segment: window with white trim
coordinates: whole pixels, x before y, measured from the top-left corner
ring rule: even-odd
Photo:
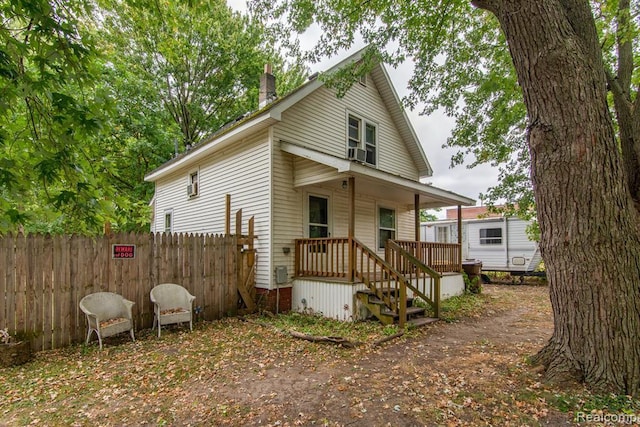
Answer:
[[[378,249],[384,249],[385,247],[386,241],[390,239],[393,240],[396,238],[396,210],[382,207],[378,207],[378,220],[379,224],[378,241]]]
[[[189,198],[194,197],[198,195],[199,193],[199,176],[198,171],[194,171],[189,174],[187,188],[187,194]]]
[[[485,228],[479,230],[480,235],[479,238],[481,245],[491,245],[502,244],[502,228]]]
[[[166,210],[164,216],[164,232],[167,233],[171,233],[173,228],[173,211],[171,210]]]
[[[364,119],[352,114],[348,114],[348,129],[347,142],[348,158],[359,160],[369,165],[373,166],[377,166],[377,125]]]

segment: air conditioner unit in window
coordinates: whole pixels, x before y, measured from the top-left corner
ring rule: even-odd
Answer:
[[[366,150],[358,148],[349,148],[348,152],[349,158],[349,160],[355,160],[362,163],[366,162]]]
[[[197,183],[194,183],[187,186],[187,195],[190,197],[197,195],[198,190]]]

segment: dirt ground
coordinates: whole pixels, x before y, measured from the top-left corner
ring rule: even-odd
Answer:
[[[542,383],[540,372],[527,363],[527,358],[541,348],[551,334],[553,326],[547,288],[542,286],[485,285],[483,293],[486,303],[477,314],[452,323],[437,322],[378,347],[364,345],[351,349],[293,339],[263,327],[233,319],[198,326],[193,333],[169,331],[159,340],[152,334],[140,334],[135,344],[124,338],[100,352],[94,346],[42,353],[28,367],[0,372],[6,382],[0,389],[0,425],[262,425],[266,426],[307,425],[347,426],[503,426],[572,425],[572,412],[559,412],[550,402],[564,393]]]
[[[232,415],[228,421],[220,417],[216,422],[234,425],[342,425],[365,426],[474,425],[567,425],[572,417],[558,412],[550,412],[545,402],[518,394],[541,387],[539,374],[525,363],[526,357],[535,353],[549,338],[553,327],[546,287],[485,285],[485,294],[495,301],[495,306],[481,316],[454,323],[441,322],[425,328],[417,337],[390,343],[379,350],[366,351],[355,360],[338,358],[318,364],[314,358],[306,358],[303,349],[298,357],[289,357],[257,372],[245,371],[231,377],[222,387],[194,387],[202,397],[213,392]],[[180,421],[196,424],[205,421],[196,417]]]

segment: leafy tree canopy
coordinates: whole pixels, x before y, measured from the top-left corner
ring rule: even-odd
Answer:
[[[93,39],[87,34],[79,33],[79,17],[88,12],[88,5],[81,0],[70,1],[23,0],[1,3],[0,8],[0,87],[0,178],[0,231],[13,228],[17,224],[28,224],[47,230],[69,227],[89,231],[102,222],[113,210],[109,188],[103,185],[103,172],[109,167],[94,144],[88,143],[103,132],[104,113],[111,105],[102,92],[94,90],[92,83],[98,73]]]
[[[265,63],[272,63],[282,93],[300,84],[306,70],[298,60],[287,62],[275,53],[264,27],[229,9],[224,1],[130,1],[108,0],[93,2],[89,0],[19,0],[0,4],[0,152],[0,233],[20,229],[27,231],[98,233],[107,221],[120,230],[147,230],[153,186],[143,181],[144,175],[172,157],[176,152],[196,143],[231,119],[257,108],[259,77]]]
[[[161,103],[180,131],[182,147],[192,146],[227,122],[242,114],[255,109],[258,102],[259,80],[264,64],[271,63],[278,74],[280,91],[285,92],[301,83],[305,69],[298,60],[288,64],[274,52],[263,26],[230,9],[223,0],[206,1],[202,0],[188,1],[171,0],[159,3],[154,0],[123,1],[119,0],[104,0],[104,27],[114,54],[111,59],[116,66],[128,70],[127,80],[137,79],[140,85],[154,89],[157,96],[153,103]]]

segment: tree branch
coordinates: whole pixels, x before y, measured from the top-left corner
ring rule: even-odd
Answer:
[[[501,9],[502,9],[502,5],[503,1],[501,0],[472,0],[471,3],[474,6],[480,9],[486,10],[494,14],[494,15],[498,15]]]
[[[625,90],[625,94],[628,99],[630,91],[631,80],[634,66],[633,61],[633,52],[632,39],[629,28],[630,0],[620,0],[618,8],[618,19],[616,29],[616,35],[618,55],[618,65],[617,76],[621,86]]]

